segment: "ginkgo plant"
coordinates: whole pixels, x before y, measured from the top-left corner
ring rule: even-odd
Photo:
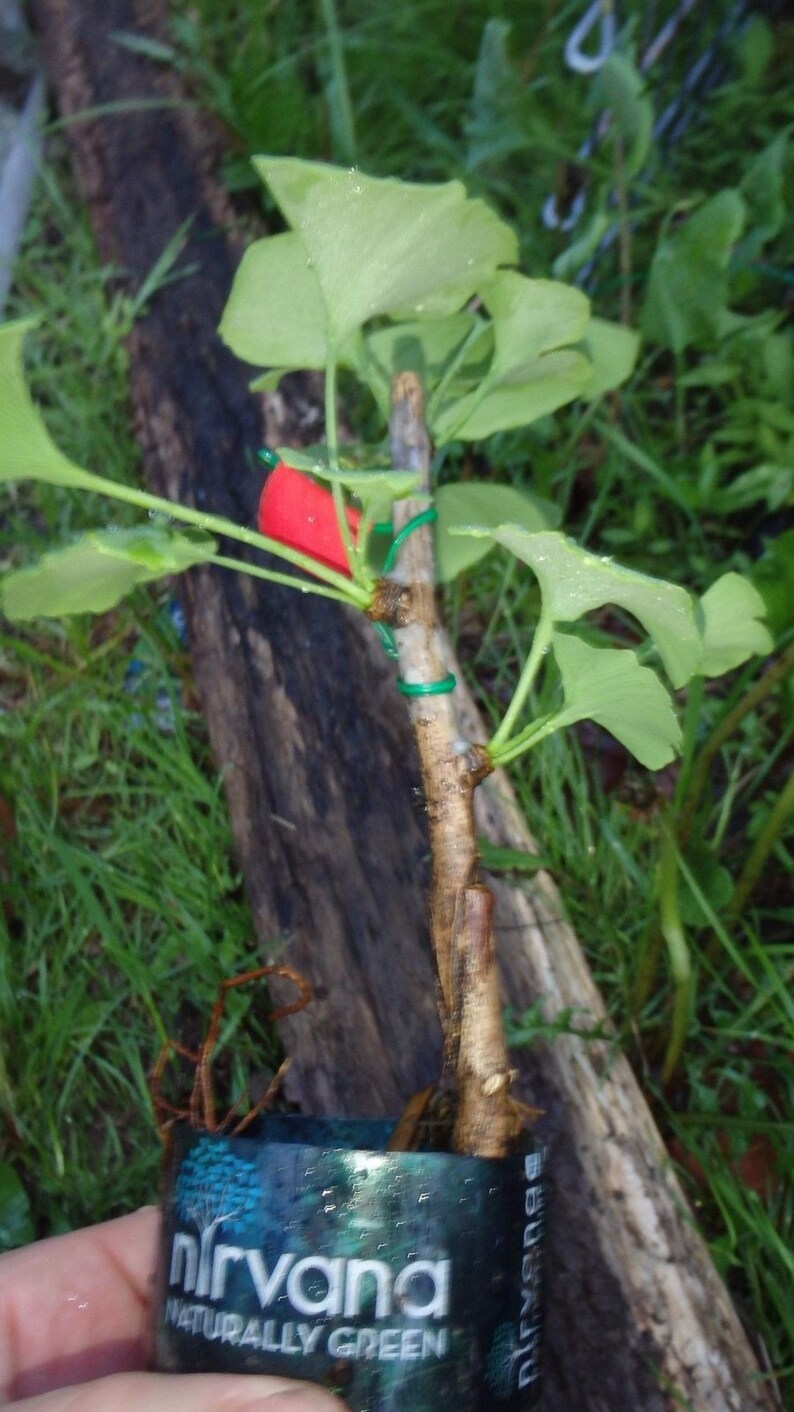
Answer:
[[[136,529],[100,528],[4,577],[1,608],[10,620],[109,609],[138,584],[210,563],[325,596],[370,615],[398,664],[397,685],[409,702],[428,801],[433,869],[430,918],[445,1046],[444,1082],[453,1101],[453,1149],[489,1157],[504,1154],[521,1118],[510,1096],[510,1073],[501,1024],[489,894],[481,881],[471,807],[472,790],[495,766],[511,762],[555,732],[585,718],[598,722],[651,770],[671,762],[681,742],[673,695],[694,677],[720,674],[772,646],[757,590],[735,573],[724,574],[698,601],[682,587],[645,576],[583,550],[557,528],[555,508],[524,490],[488,482],[433,487],[430,448],[530,423],[577,398],[596,399],[620,384],[634,367],[636,335],[594,317],[580,290],[518,273],[516,236],[482,201],[469,198],[459,182],[418,186],[289,158],[260,157],[254,164],[282,213],[288,230],[254,242],[242,259],[219,330],[232,352],[262,371],[251,386],[269,389],[290,369],[316,369],[325,372],[325,445],[306,451],[284,448],[265,456],[272,466],[259,509],[259,530],[107,480],[70,462],[54,445],[26,387],[23,365],[24,320],[0,329],[0,479],[37,480],[132,503],[149,515]],[[498,545],[535,575],[542,607],[508,706],[489,741],[459,740],[447,646],[435,613],[434,583],[452,578]],[[369,455],[338,444],[337,389],[340,368],[357,377],[390,427],[390,448]],[[595,641],[586,615],[612,604],[631,617],[637,649]],[[527,703],[541,673],[555,677],[557,704],[539,719],[527,719]],[[281,558],[284,569],[218,551],[221,538]],[[384,523],[393,526],[383,570]]]

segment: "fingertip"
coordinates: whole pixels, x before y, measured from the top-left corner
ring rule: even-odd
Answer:
[[[347,1412],[346,1406],[315,1384],[253,1375],[124,1373],[48,1392],[8,1405],[26,1412]]]

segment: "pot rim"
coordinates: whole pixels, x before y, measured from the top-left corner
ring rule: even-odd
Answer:
[[[543,1143],[528,1130],[523,1130],[518,1136],[511,1151],[501,1157],[481,1157],[428,1147],[410,1151],[385,1149],[398,1119],[314,1116],[304,1114],[264,1113],[243,1132],[237,1135],[232,1132],[195,1127],[185,1121],[174,1124],[173,1136],[232,1141],[260,1149],[268,1148],[303,1149],[320,1157],[336,1152],[361,1155],[362,1159],[390,1160],[396,1165],[431,1164],[440,1166],[469,1164],[475,1170],[496,1172],[510,1165],[523,1167],[527,1156],[540,1154],[540,1168],[545,1167],[545,1149]],[[323,1129],[329,1136],[323,1140]]]

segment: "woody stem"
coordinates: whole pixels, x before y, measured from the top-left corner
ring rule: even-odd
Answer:
[[[449,675],[445,642],[436,613],[432,526],[423,523],[404,540],[393,575],[399,584],[410,586],[410,609],[395,628],[400,676],[420,692],[407,698],[426,798],[431,850],[430,930],[439,988],[439,1006],[444,1033],[446,1077],[453,1087],[455,1108],[454,1149],[467,1154],[492,1157],[505,1155],[510,1141],[509,1067],[502,1026],[499,981],[494,954],[491,895],[481,883],[472,805],[474,787],[491,770],[484,747],[460,742],[453,694],[431,690]],[[430,445],[424,419],[424,398],[418,377],[405,372],[393,380],[390,430],[392,465],[421,474],[421,500],[396,502],[394,530],[399,531],[429,504]]]

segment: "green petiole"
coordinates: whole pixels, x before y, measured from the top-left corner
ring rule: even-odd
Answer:
[[[492,760],[504,760],[506,751],[512,745],[511,734],[523,708],[544,656],[549,648],[553,631],[553,620],[541,612],[530,652],[504,717],[491,740],[488,747]]]
[[[81,483],[84,488],[110,498],[131,504],[150,513],[160,514],[211,533],[234,539],[249,546],[275,555],[325,583],[338,594],[341,600],[363,609],[369,606],[371,594],[345,576],[302,553],[223,517],[204,512],[151,494],[136,488],[115,483],[87,471]],[[292,580],[292,586],[303,587]],[[249,573],[250,566],[244,566]]]
[[[303,593],[309,593],[335,601],[350,604],[350,595],[325,585],[299,579],[292,575],[271,571],[243,561],[219,555],[208,556],[207,562],[223,568],[245,573],[253,577],[259,578],[285,586]]]

